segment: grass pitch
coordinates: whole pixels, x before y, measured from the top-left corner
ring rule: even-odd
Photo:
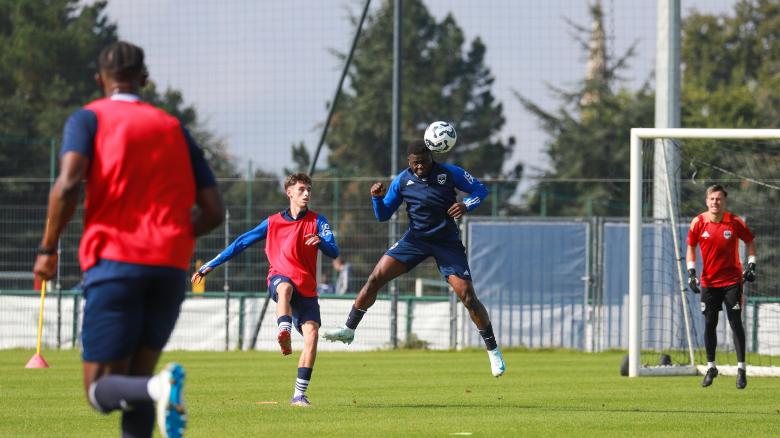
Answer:
[[[296,374],[297,354],[288,357],[266,352],[171,352],[164,354],[162,362],[175,360],[184,364],[189,374],[185,393],[191,414],[187,437],[335,436],[340,437],[437,437],[460,436],[489,437],[533,436],[709,436],[778,436],[780,429],[780,378],[750,378],[746,390],[735,390],[735,377],[719,376],[711,388],[700,388],[701,377],[659,377],[632,379],[618,376],[622,352],[592,354],[564,351],[506,351],[507,374],[497,380],[491,376],[486,352],[475,350],[456,352],[408,351],[386,351],[363,353],[319,353],[308,394],[314,406],[308,410],[289,406]],[[118,436],[119,414],[100,415],[88,407],[83,394],[78,351],[43,351],[50,369],[28,371],[24,366],[34,350],[6,350],[0,352],[0,437],[95,437]]]

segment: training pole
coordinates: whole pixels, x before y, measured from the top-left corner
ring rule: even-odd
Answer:
[[[39,316],[37,338],[36,354],[26,363],[26,368],[48,368],[49,366],[41,354],[42,329],[43,319],[43,315],[47,281],[41,281],[41,296],[39,310]]]

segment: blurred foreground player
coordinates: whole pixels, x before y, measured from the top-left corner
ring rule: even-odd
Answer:
[[[84,273],[83,292],[86,300],[82,328],[83,383],[89,402],[100,413],[122,410],[121,430],[123,437],[152,437],[156,414],[162,437],[181,437],[186,426],[187,416],[183,397],[184,369],[180,364],[170,363],[158,374],[151,376],[176,323],[185,294],[187,275],[196,237],[206,233],[223,222],[223,206],[213,175],[201,151],[177,119],[140,99],[139,94],[147,79],[143,49],[126,42],[116,42],[103,50],[99,57],[96,81],[106,97],[94,101],[72,114],[65,124],[63,143],[60,153],[60,173],[50,193],[46,229],[38,251],[34,272],[41,279],[51,279],[56,273],[58,239],[76,209],[82,181],[86,181],[84,208],[84,230],[79,249],[79,262]]]

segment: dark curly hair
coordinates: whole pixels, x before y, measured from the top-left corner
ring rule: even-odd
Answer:
[[[145,79],[148,74],[146,66],[144,62],[144,51],[139,47],[131,43],[123,41],[117,41],[102,50],[98,58],[98,65],[101,71],[106,72],[117,81],[126,82],[141,79]]]

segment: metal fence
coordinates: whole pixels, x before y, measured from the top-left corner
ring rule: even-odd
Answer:
[[[188,293],[178,321],[167,348],[186,350],[277,350],[276,327],[273,302],[269,304],[265,292],[236,292],[230,293],[206,292],[202,293]],[[455,321],[459,316],[454,305],[454,297],[421,297],[400,296],[398,308],[399,348],[456,349],[458,342]],[[84,302],[79,290],[53,290],[44,299],[41,342],[44,348],[78,348],[80,344],[80,333]],[[35,347],[39,314],[40,293],[28,290],[0,290],[0,349]],[[359,342],[347,347],[342,344],[323,343],[319,350],[370,350],[390,347],[390,303],[387,296],[380,296],[368,315],[358,334]],[[342,323],[349,311],[354,295],[322,296],[320,300],[322,320],[326,327]],[[302,347],[302,336],[293,336],[293,345],[299,351]]]
[[[505,347],[570,348],[586,352],[627,347],[628,303],[627,286],[626,221],[600,218],[530,218],[469,217],[463,226],[476,291],[490,313],[498,339]],[[481,346],[481,339],[465,311],[435,272],[426,278],[425,266],[401,277],[407,286],[402,288],[397,313],[393,313],[389,297],[383,294],[362,322],[355,345],[323,344],[323,350],[361,350],[391,347],[393,326],[398,327],[399,347],[444,349]],[[235,292],[229,287],[218,292],[221,280],[211,279],[210,292],[189,294],[168,348],[204,350],[243,349],[275,349],[273,303],[269,307],[259,265],[265,260],[260,254],[252,269],[260,286],[252,292]],[[682,340],[677,287],[673,274],[674,257],[661,254],[657,261],[646,263],[646,302],[643,324],[648,344],[679,348]],[[35,342],[39,303],[38,294],[30,289],[29,264],[18,268],[20,278],[2,280],[27,284],[26,290],[0,289],[0,348],[31,347]],[[49,348],[76,348],[83,304],[79,292],[57,281],[45,302],[43,343]],[[776,298],[749,296],[745,317],[749,351],[776,355],[780,350],[776,339],[780,332],[780,305]],[[325,328],[343,324],[355,295],[321,295],[322,322]],[[364,249],[376,259],[385,247],[384,236],[379,235],[376,246]],[[720,347],[731,351],[731,340],[724,317]],[[692,311],[697,345],[701,346],[701,315]],[[238,268],[223,272],[229,286]],[[645,250],[647,259],[655,257],[656,249],[650,246]],[[366,276],[358,276],[355,281],[360,284]],[[258,321],[265,316],[264,323],[258,328]],[[652,224],[646,232],[654,233]]]
[[[343,258],[353,266],[349,291],[357,292],[381,255],[390,245],[388,223],[380,223],[375,219],[370,199],[370,186],[376,181],[389,182],[386,178],[314,178],[311,209],[325,216],[331,225]],[[0,289],[32,289],[31,269],[45,223],[46,204],[50,183],[48,179],[0,178],[0,285]],[[214,257],[235,238],[258,225],[264,218],[289,206],[283,195],[280,179],[249,180],[230,179],[218,181],[227,205],[227,214],[223,226],[198,239],[193,262],[193,269]],[[206,277],[206,290],[262,291],[266,289],[267,261],[264,254],[264,242],[260,242]],[[58,280],[61,288],[66,290],[76,287],[81,279],[77,255],[82,226],[82,210],[80,206],[61,237]],[[491,191],[491,195],[479,210],[483,214],[498,216],[511,213],[509,204],[501,192],[517,182],[485,180]],[[433,261],[426,261],[415,269],[415,275],[401,277],[398,281],[398,289],[401,293],[414,294],[416,278],[439,279],[438,271]],[[327,257],[319,257],[319,282],[334,284],[337,274]],[[405,213],[399,208],[399,226],[403,229],[407,226]],[[444,295],[445,291],[434,288],[430,293]]]
[[[561,347],[590,351],[626,347],[627,304],[626,227],[624,219],[586,218],[545,218],[538,215],[508,217],[518,213],[499,192],[513,182],[487,180],[492,196],[465,220],[463,229],[478,294],[491,312],[497,334],[504,346]],[[212,273],[206,280],[207,293],[188,300],[172,345],[178,348],[246,348],[262,309],[268,265],[262,241]],[[35,328],[38,308],[35,298],[34,285],[31,270],[43,228],[49,180],[1,179],[0,189],[0,291],[5,291],[0,306],[0,336],[7,345],[32,345],[17,331]],[[398,290],[402,298],[396,314],[391,311],[390,301],[380,299],[361,326],[362,348],[383,348],[391,343],[391,322],[396,322],[400,346],[414,344],[443,348],[481,345],[479,337],[462,306],[452,306],[450,293],[431,259],[398,279]],[[368,188],[377,178],[315,178],[312,208],[329,218],[344,258],[353,265],[348,298],[355,295],[389,244],[389,223],[380,223],[373,217]],[[224,226],[198,240],[192,268],[216,255],[230,241],[287,205],[278,180],[220,180],[229,211]],[[72,347],[77,336],[79,303],[74,291],[82,278],[76,255],[82,226],[80,208],[61,239],[58,275],[46,305],[46,345]],[[768,281],[750,295],[766,296],[769,301],[754,300],[754,309],[746,313],[750,347],[758,349],[780,331],[780,319],[775,318],[776,287]],[[342,324],[349,310],[349,300],[323,295],[323,322],[326,327]],[[337,274],[327,257],[319,257],[319,283],[333,283]],[[667,344],[674,343],[673,327],[648,320],[643,326],[657,328]],[[262,331],[256,348],[275,348],[262,343],[273,337]],[[647,249],[654,258],[674,261],[673,254],[658,255],[656,250]],[[670,308],[661,297],[649,304]],[[761,229],[762,238],[771,240],[772,230]],[[674,288],[674,279],[669,279],[663,288]],[[403,229],[406,214],[399,212]],[[727,332],[722,338],[725,347],[729,340]],[[767,279],[773,275],[768,265]]]

